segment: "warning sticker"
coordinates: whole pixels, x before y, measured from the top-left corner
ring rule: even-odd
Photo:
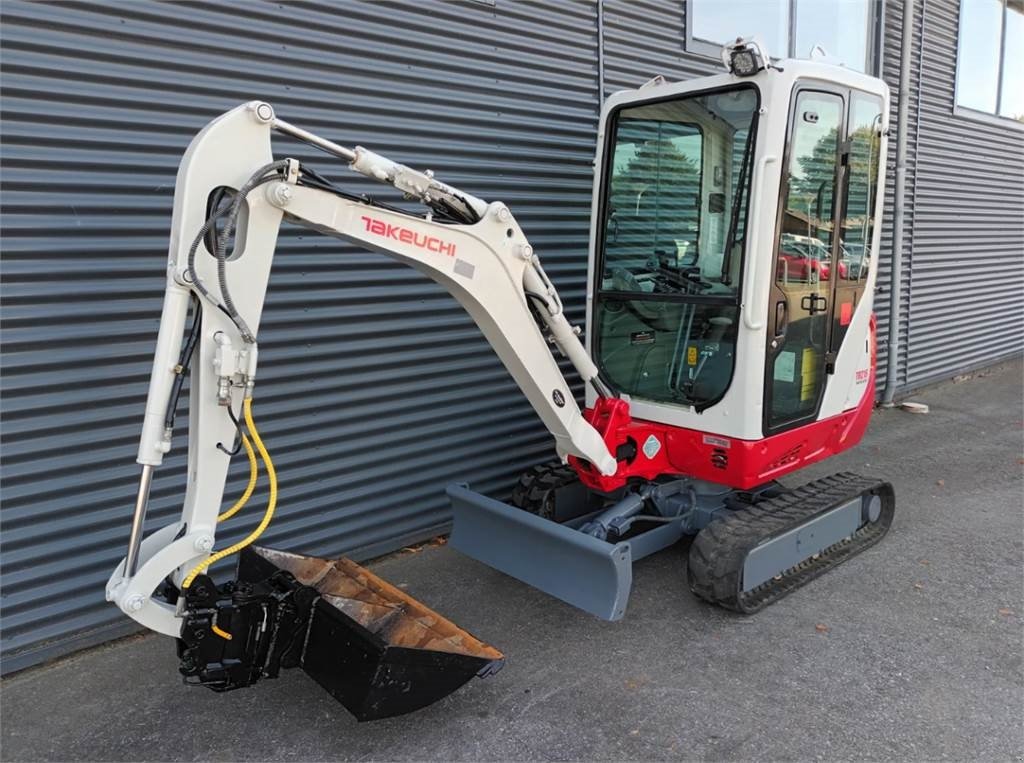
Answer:
[[[651,344],[655,342],[656,338],[656,334],[655,331],[645,330],[631,333],[630,338],[631,344]]]
[[[454,272],[466,278],[470,279],[474,278],[475,268],[473,264],[461,259],[456,258],[454,265]]]
[[[805,347],[803,351],[801,362],[801,368],[802,382],[800,396],[801,403],[812,399],[818,394],[818,369],[817,360],[819,356],[812,347]]]
[[[774,380],[785,382],[793,382],[795,379],[795,369],[796,353],[791,351],[782,351],[775,360],[774,369]]]
[[[698,358],[698,350],[696,346],[690,345],[687,350],[687,361],[688,365],[693,366],[697,364]]]
[[[652,459],[657,455],[661,448],[661,443],[655,435],[651,434],[644,443],[642,449],[645,455],[648,459]]]

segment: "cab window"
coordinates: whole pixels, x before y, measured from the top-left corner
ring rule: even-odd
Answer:
[[[755,86],[747,84],[711,92],[695,93],[624,107],[613,115],[609,124],[594,310],[595,356],[607,383],[634,397],[706,407],[722,397],[732,378],[749,186],[753,161],[754,126],[759,100]]]

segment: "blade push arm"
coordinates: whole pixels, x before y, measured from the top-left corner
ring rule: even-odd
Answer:
[[[107,582],[107,598],[146,627],[177,637],[181,624],[174,606],[153,598],[152,594],[168,575],[177,583],[210,557],[236,429],[228,410],[238,414],[252,393],[257,365],[256,339],[280,222],[282,218],[358,244],[411,265],[448,290],[469,313],[555,439],[556,450],[563,459],[570,454],[591,462],[604,474],[614,473],[617,463],[600,436],[583,417],[528,305],[531,301],[555,344],[585,380],[605,393],[596,368],[564,314],[561,301],[510,210],[499,202],[487,203],[423,174],[361,148],[350,150],[276,119],[269,104],[254,102],[232,110],[210,123],[193,141],[183,158],[177,178],[165,298],[138,456],[143,469],[128,554]],[[202,311],[190,374],[188,483],[180,520],[140,540],[152,474],[170,448],[171,432],[168,424],[176,377],[182,373],[181,353],[190,300]],[[424,218],[374,204],[367,200],[303,184],[304,173],[296,160],[274,161],[270,138],[274,128],[348,160],[353,170],[392,185],[426,204],[433,211]],[[239,202],[233,250],[214,257],[203,234],[215,200],[223,190],[251,189]],[[443,217],[472,220],[465,223],[439,222]]]

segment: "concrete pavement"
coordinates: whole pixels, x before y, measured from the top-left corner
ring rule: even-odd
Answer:
[[[334,700],[298,670],[252,689],[219,695],[179,683],[172,641],[161,637],[130,638],[0,682],[2,760],[352,760],[865,759],[1020,759],[1024,756],[1022,639],[1024,536],[1021,469],[1022,419],[1021,364],[1016,362],[916,396],[931,406],[929,415],[877,411],[865,442],[851,452],[786,480],[792,485],[841,469],[890,478],[897,491],[897,513],[891,532],[883,542],[754,617],[739,617],[696,602],[685,588],[685,543],[637,564],[628,615],[619,623],[602,622],[440,546],[390,557],[372,565],[375,571],[506,653],[508,664],[497,676],[472,682],[446,700],[410,716],[359,726]]]

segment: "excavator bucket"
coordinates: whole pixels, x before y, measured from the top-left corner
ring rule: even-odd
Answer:
[[[268,574],[271,567],[291,573],[297,583],[314,589],[321,595],[311,614],[302,662],[303,669],[361,721],[394,716],[420,709],[450,694],[476,675],[489,675],[502,666],[503,655],[394,586],[349,559],[328,560],[257,547],[249,558],[256,576]],[[240,579],[245,579],[246,571],[240,570]]]
[[[186,681],[222,691],[252,684],[260,678],[276,676],[279,668],[299,666],[337,699],[361,722],[403,714],[425,707],[455,691],[473,677],[489,675],[502,667],[504,655],[350,559],[331,560],[257,547],[244,550],[238,564],[238,580],[219,588],[215,601],[189,602],[190,612],[179,649]],[[226,654],[242,666],[226,675]],[[211,646],[219,650],[217,654],[207,653]],[[213,612],[217,615],[204,619],[203,614]]]

